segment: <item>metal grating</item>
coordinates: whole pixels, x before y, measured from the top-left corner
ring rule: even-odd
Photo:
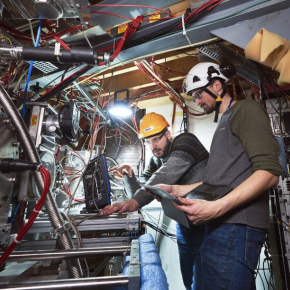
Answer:
[[[242,56],[238,53],[222,43],[214,44],[197,48],[200,52],[211,58],[219,63],[229,63],[233,64],[236,68],[238,75],[242,77],[246,80],[258,86],[259,86],[259,76],[255,64],[251,61]]]
[[[34,62],[33,66],[39,70],[46,74],[50,73],[56,70],[58,70],[58,67],[49,62],[35,61]],[[2,34],[8,38],[11,42],[12,46],[16,46],[17,47],[22,46],[24,45],[9,34],[4,31],[0,30],[0,35]],[[27,63],[30,63],[30,61],[27,61]]]
[[[47,74],[54,71],[58,69],[58,67],[57,67],[51,63],[50,62],[34,61],[33,66],[44,73]]]

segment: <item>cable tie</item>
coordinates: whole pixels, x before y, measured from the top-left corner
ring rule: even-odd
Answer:
[[[16,233],[13,237],[14,242],[18,244],[22,242],[20,241],[19,241],[16,239],[18,235]]]
[[[55,43],[54,55],[59,56],[61,55],[60,50],[60,43],[58,42]]]
[[[37,213],[41,212],[39,211],[37,211],[34,207],[33,211]]]
[[[189,38],[188,37],[187,33],[186,32],[184,18],[184,14],[182,14],[182,22],[183,34],[186,38],[189,44],[192,44]]]

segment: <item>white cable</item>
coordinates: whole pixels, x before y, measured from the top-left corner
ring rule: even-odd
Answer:
[[[14,242],[18,244],[22,242],[20,241],[19,241],[16,239],[18,235],[16,233],[13,237]]]
[[[138,132],[126,122],[122,119],[116,116],[113,118],[116,118],[123,122],[124,123],[129,127],[138,135]]]
[[[189,44],[192,44],[190,40],[187,35],[185,27],[184,16],[184,14],[182,14],[182,22],[183,34],[186,38]]]

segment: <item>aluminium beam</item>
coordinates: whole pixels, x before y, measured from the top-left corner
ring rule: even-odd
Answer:
[[[61,259],[84,258],[98,257],[117,256],[123,256],[130,253],[130,247],[124,246],[119,247],[111,247],[93,248],[89,248],[85,249],[83,248],[67,250],[47,251],[20,251],[16,252],[16,251],[9,255],[8,260],[9,262],[13,261],[17,262],[26,261],[39,261],[48,260]]]
[[[131,242],[131,238],[128,236],[119,236],[103,237],[104,236],[97,238],[82,238],[82,248],[94,248],[99,249],[103,247],[120,247],[124,246],[129,247]],[[50,250],[54,248],[56,248],[56,239],[49,239],[45,240],[28,240],[22,241],[20,245],[19,246],[19,250],[22,251],[32,251],[36,249],[41,250]],[[76,239],[72,239],[75,246],[75,248],[78,248],[78,244]]]
[[[84,85],[80,84],[79,84],[76,82],[74,82],[74,83],[79,90],[82,94],[82,95],[86,97],[90,104],[95,107],[95,109],[104,120],[107,120],[107,116],[103,110],[102,110],[94,99],[87,91]]]
[[[38,282],[28,282],[11,284],[6,284],[0,283],[0,287],[2,285],[6,285],[2,289],[25,290],[37,290],[52,289],[57,290],[70,289],[68,290],[75,289],[77,290],[82,289],[87,289],[96,290],[98,289],[103,290],[107,289],[108,290],[127,290],[129,282],[129,277],[120,275],[121,276],[112,276],[92,278],[73,279],[57,280],[50,280]]]
[[[275,33],[287,39],[290,39],[289,20],[290,8],[282,10],[259,17],[241,22],[237,24],[222,28],[217,29],[212,31],[212,35],[213,34],[243,49],[246,47],[249,42],[262,27],[273,33]]]
[[[103,216],[97,217],[97,216],[93,219],[87,219],[80,223],[77,227],[80,232],[84,231],[88,232],[93,231],[100,231],[98,230],[107,231],[121,230],[124,231],[139,231],[141,222],[141,215],[132,213],[128,214],[118,215]],[[51,222],[48,220],[41,219],[37,219],[32,225],[28,232],[29,234],[34,233],[44,233],[51,232],[52,230]],[[77,215],[74,215],[77,224],[79,220]]]

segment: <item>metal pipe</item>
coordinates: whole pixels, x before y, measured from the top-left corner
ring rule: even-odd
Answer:
[[[104,290],[108,289],[113,290],[123,290],[128,289],[129,280],[129,276],[107,276],[109,277],[91,278],[76,279],[58,280],[53,280],[38,282],[32,282],[18,283],[14,285],[12,284],[5,284],[5,289],[24,290],[36,290],[51,289],[55,290],[62,289],[91,289],[93,290],[97,289]]]
[[[29,29],[29,24],[30,26],[29,22],[22,24],[15,27],[17,31],[23,32]],[[38,19],[36,20],[32,20],[30,21],[32,26],[34,27],[38,26],[39,21]]]
[[[113,247],[89,248],[83,248],[71,250],[47,251],[37,251],[33,252],[29,251],[20,251],[14,252],[9,256],[8,260],[9,262],[18,261],[16,262],[25,261],[37,261],[48,260],[59,259],[82,258],[89,258],[95,256],[101,257],[104,256],[121,256],[125,255],[130,252],[130,247],[126,246],[121,246],[117,247]]]
[[[0,84],[0,103],[9,118],[14,126],[21,145],[25,153],[26,159],[31,162],[41,164],[40,158],[33,142],[31,138],[28,130],[22,118],[14,104],[4,88]],[[64,222],[60,215],[54,199],[52,197],[50,189],[45,200],[45,206],[47,210],[52,226],[56,230],[63,228]],[[67,260],[68,270],[70,277],[79,278],[83,276],[81,266],[79,260]],[[64,231],[58,238],[60,245],[61,249],[73,249],[74,245],[70,236],[67,230]],[[38,192],[42,192],[43,188],[43,181],[41,173],[37,171],[33,171],[33,175],[38,189]],[[39,193],[35,193],[36,196],[39,197]]]

